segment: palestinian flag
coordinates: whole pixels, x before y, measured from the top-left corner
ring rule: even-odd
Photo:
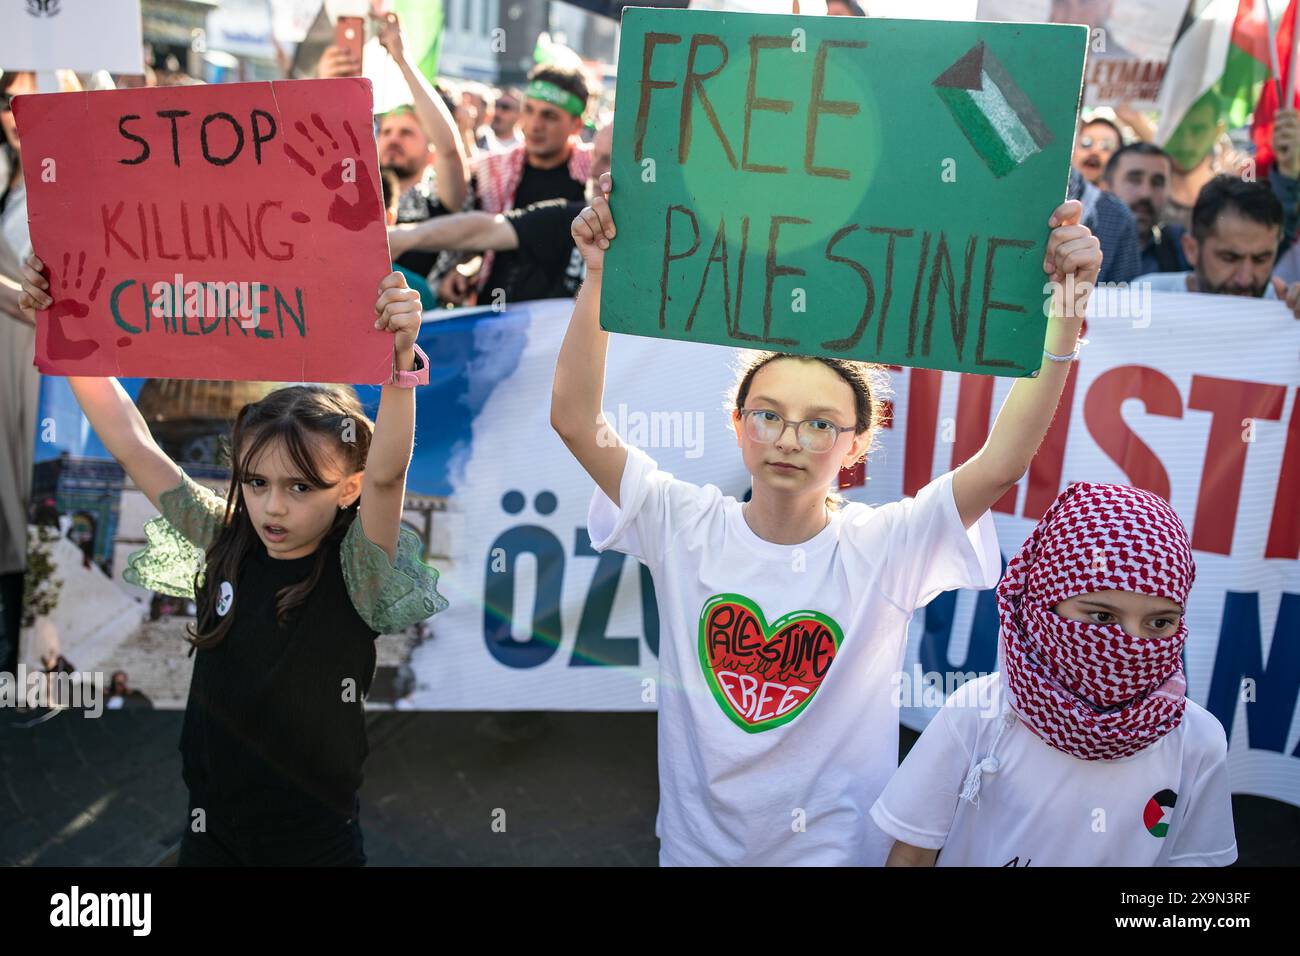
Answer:
[[[1261,84],[1270,76],[1266,0],[1192,0],[1174,44],[1160,93],[1160,143],[1182,169],[1192,169],[1211,152],[1221,128],[1244,126],[1255,105]]]
[[[398,14],[405,39],[410,48],[411,58],[421,73],[432,83],[437,83],[444,22],[443,0],[394,0],[390,9]]]
[[[1264,87],[1254,113],[1251,135],[1256,147],[1257,176],[1262,179],[1266,176],[1274,161],[1272,141],[1274,118],[1278,108],[1279,95],[1275,84],[1269,83]],[[1288,82],[1297,8],[1296,0],[1291,0],[1277,26],[1276,39],[1278,62],[1282,75],[1281,82],[1284,90]]]
[[[1167,835],[1170,822],[1177,799],[1177,793],[1170,789],[1163,789],[1151,797],[1144,808],[1143,817],[1144,826],[1154,837],[1163,838]]]
[[[1001,178],[1050,143],[1051,135],[1025,92],[1012,78],[1003,65],[980,41],[933,81],[933,86],[965,136],[995,176]]]

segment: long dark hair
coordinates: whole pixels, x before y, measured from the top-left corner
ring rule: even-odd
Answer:
[[[254,459],[274,441],[282,441],[288,456],[305,479],[317,488],[333,487],[323,476],[318,458],[322,453],[321,437],[340,462],[346,475],[365,468],[374,426],[351,391],[325,384],[284,387],[240,409],[228,443],[232,472],[223,527],[207,551],[204,575],[195,582],[197,618],[186,630],[193,648],[209,649],[218,645],[229,633],[235,614],[216,615],[217,589],[214,582],[237,581],[241,567],[260,543],[245,505],[242,488]],[[304,602],[320,579],[330,548],[337,547],[356,517],[360,498],[349,507],[337,510],[332,525],[318,548],[312,573],[303,581],[278,591],[276,613],[277,623],[284,627],[294,609]]]
[[[8,137],[0,133],[0,153],[5,157],[7,169],[4,181],[0,183],[0,211],[5,208],[12,185],[20,168],[20,157],[16,148],[8,141]],[[23,72],[19,71],[0,71],[0,93],[7,93]]]

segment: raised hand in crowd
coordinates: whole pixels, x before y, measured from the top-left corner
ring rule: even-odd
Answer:
[[[1283,301],[1292,312],[1294,318],[1300,321],[1300,282],[1288,283],[1280,277],[1274,275],[1270,280],[1279,301]]]
[[[361,75],[361,63],[347,48],[331,45],[324,50],[317,66],[317,78],[335,78]]]
[[[397,13],[370,14],[379,31],[378,40],[399,68],[410,89],[414,111],[434,150],[434,166],[438,198],[449,212],[460,210],[464,204],[468,188],[469,174],[462,155],[455,120],[441,97],[409,57]]]
[[[1300,179],[1300,111],[1293,109],[1286,109],[1277,111],[1274,123],[1272,141],[1278,170],[1289,179]]]

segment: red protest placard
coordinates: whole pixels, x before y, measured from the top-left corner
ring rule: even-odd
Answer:
[[[53,305],[39,318],[35,363],[46,374],[321,382],[371,384],[386,381],[391,373],[392,335],[375,330],[373,308],[380,281],[390,270],[368,80],[348,78],[38,95],[15,98],[13,106],[20,133],[33,248],[48,266]]]

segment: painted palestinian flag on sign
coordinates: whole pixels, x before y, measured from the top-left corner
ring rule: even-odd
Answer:
[[[1015,82],[998,59],[981,41],[934,80],[933,85],[963,133],[996,177],[1004,177],[1051,142],[1051,134],[1025,93]]]

